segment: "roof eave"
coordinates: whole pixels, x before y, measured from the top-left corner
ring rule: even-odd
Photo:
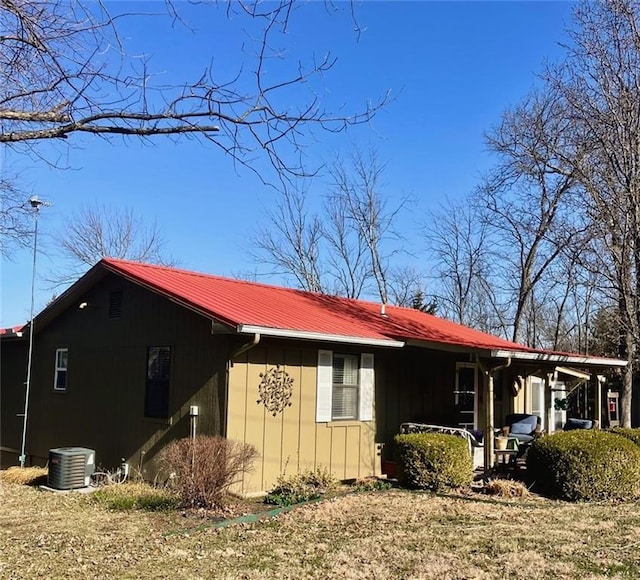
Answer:
[[[287,338],[316,341],[321,342],[333,342],[367,346],[376,346],[397,348],[401,348],[405,346],[405,342],[384,338],[375,338],[343,335],[288,329],[266,327],[254,325],[241,324],[236,327],[237,332],[241,334],[256,334],[281,338]]]
[[[628,362],[620,359],[614,359],[602,357],[595,357],[587,356],[556,353],[550,353],[535,351],[521,351],[500,349],[491,351],[491,356],[495,358],[511,358],[517,360],[548,362],[558,364],[569,364],[589,366],[608,367],[623,367],[627,366]]]
[[[481,356],[489,356],[491,349],[485,346],[480,345],[462,344],[451,342],[427,340],[421,340],[413,338],[408,340],[407,338],[406,345],[422,348],[457,353],[475,353]]]

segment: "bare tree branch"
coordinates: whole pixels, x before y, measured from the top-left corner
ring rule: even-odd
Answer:
[[[31,206],[28,201],[29,194],[18,187],[18,178],[5,171],[4,175],[0,176],[0,255],[5,258],[9,258],[16,247],[25,247],[31,243],[34,225]]]
[[[166,265],[175,265],[176,261],[167,254],[164,248],[165,243],[158,225],[154,222],[148,222],[129,208],[115,208],[103,205],[85,205],[71,215],[63,225],[55,239],[55,251],[58,267],[45,278],[54,287],[65,285],[74,281],[102,258],[109,257]]]
[[[102,3],[58,0],[0,0],[0,142],[17,151],[38,154],[38,144],[48,140],[63,141],[77,135],[97,135],[109,140],[116,136],[146,139],[157,136],[191,137],[213,145],[236,163],[255,173],[263,182],[281,187],[318,170],[304,163],[302,152],[313,140],[317,131],[337,133],[352,125],[367,123],[390,98],[388,93],[350,113],[341,108],[328,109],[315,87],[337,61],[331,54],[306,62],[297,61],[277,47],[285,37],[296,7],[293,0],[266,3],[255,0],[229,2],[219,16],[243,23],[246,37],[242,62],[231,76],[223,79],[211,63],[198,77],[173,84],[161,84],[148,58],[129,56],[118,30],[120,20],[150,15],[110,13]],[[179,24],[183,24],[175,4],[166,2],[168,16]],[[272,167],[269,171],[255,161],[264,157]],[[217,10],[217,6],[202,4],[201,9]]]
[[[629,363],[625,369],[621,402],[623,424],[630,427],[632,380],[637,360],[640,337],[640,39],[638,24],[640,17],[640,4],[635,0],[609,0],[605,2],[580,2],[575,11],[576,25],[571,35],[572,42],[563,65],[547,72],[547,80],[566,102],[569,110],[573,137],[577,143],[574,164],[575,173],[585,193],[593,233],[597,235],[603,270],[615,292],[620,325],[620,355],[626,357]]]
[[[322,234],[322,226],[317,216],[311,214],[307,206],[307,194],[305,189],[285,189],[282,194],[281,202],[272,210],[267,212],[266,219],[252,238],[253,249],[251,253],[255,261],[273,267],[272,273],[288,275],[294,278],[297,286],[307,291],[318,292],[328,291],[322,281],[322,266],[320,261]]]
[[[320,214],[309,207],[310,200],[305,190],[285,190],[274,210],[267,212],[267,219],[252,240],[254,249],[251,253],[255,261],[272,266],[274,273],[286,274],[294,279],[297,285],[305,289],[356,298],[374,286],[377,294],[384,303],[388,302],[390,293],[389,275],[391,258],[400,251],[393,243],[401,239],[395,230],[395,221],[407,202],[403,199],[392,209],[387,208],[388,201],[382,190],[381,178],[384,168],[372,149],[365,155],[356,150],[347,164],[339,156],[329,168],[331,185],[321,208],[324,212]],[[394,278],[394,295],[401,295],[399,287],[400,278]],[[413,280],[406,280],[407,285],[413,290]]]

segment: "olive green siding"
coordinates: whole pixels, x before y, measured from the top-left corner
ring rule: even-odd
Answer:
[[[329,469],[336,478],[347,479],[380,474],[380,459],[393,457],[393,439],[403,422],[416,421],[447,425],[455,424],[454,398],[456,363],[470,360],[467,356],[421,349],[388,349],[294,342],[264,339],[259,344],[234,361],[229,376],[228,437],[254,445],[260,454],[253,472],[245,477],[238,491],[244,494],[267,490],[274,485],[278,476],[284,474],[290,475],[302,470],[323,467]],[[374,420],[369,422],[355,421],[316,422],[317,366],[319,348],[346,354],[374,353],[375,391]],[[259,386],[265,372],[278,366],[294,380],[291,405],[273,415],[260,403]],[[483,421],[484,407],[482,403],[483,379],[478,370],[479,422]]]
[[[108,276],[78,301],[88,303],[85,308],[68,308],[37,334],[35,343],[32,391],[29,417],[27,447],[29,455],[41,461],[47,457],[49,448],[64,446],[82,446],[96,449],[96,461],[109,469],[118,465],[123,458],[136,467],[146,468],[160,449],[169,441],[189,434],[189,405],[199,405],[198,433],[221,434],[226,376],[227,338],[211,335],[210,321],[149,291],[114,276]],[[145,419],[144,412],[147,349],[151,346],[171,346],[170,419]],[[68,348],[67,388],[65,392],[53,391],[56,348]],[[108,319],[109,290],[123,290],[122,316],[118,319]]]
[[[49,322],[36,329],[27,443],[29,463],[45,463],[50,448],[72,446],[95,448],[97,463],[111,470],[124,459],[150,477],[156,475],[156,455],[169,441],[189,435],[191,405],[198,405],[197,434],[217,434],[254,445],[260,454],[253,471],[239,484],[238,491],[245,494],[270,489],[281,474],[293,474],[305,469],[327,467],[340,480],[380,474],[381,459],[393,459],[393,441],[401,423],[411,421],[445,425],[457,424],[455,404],[456,364],[474,364],[469,353],[454,353],[414,347],[384,348],[264,337],[254,346],[252,336],[212,334],[212,321],[117,275],[107,274],[84,293],[77,289],[73,303],[50,314]],[[369,421],[316,421],[319,349],[354,355],[373,353],[375,388],[373,420]],[[1,445],[15,450],[20,447],[22,420],[16,417],[23,410],[27,341],[2,340],[2,402]],[[147,348],[171,346],[170,417],[166,419],[144,418]],[[291,404],[273,414],[260,400],[259,387],[266,372],[279,367],[292,379]],[[67,386],[65,392],[54,391],[55,355],[57,348],[68,348]],[[499,375],[496,379],[496,425],[515,403]],[[486,377],[477,366],[477,425],[484,428]],[[109,293],[122,289],[122,312],[120,318],[109,319]],[[243,352],[230,363],[232,352]]]
[[[27,351],[27,341],[11,339],[0,339],[0,393],[1,397],[0,412],[0,466],[4,467],[17,464],[21,444],[23,424],[22,415],[24,411]]]

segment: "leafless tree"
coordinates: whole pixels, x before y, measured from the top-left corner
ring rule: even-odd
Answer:
[[[336,294],[352,298],[359,298],[364,290],[370,275],[371,269],[367,258],[368,254],[365,240],[361,237],[353,226],[353,222],[347,206],[342,200],[336,202],[335,196],[330,195],[324,202],[324,222],[322,228],[323,236],[326,242],[327,261],[330,267],[329,275],[334,279],[332,291]]]
[[[31,243],[34,223],[31,207],[28,200],[29,194],[18,187],[19,180],[5,172],[4,175],[0,175],[0,257],[9,258],[16,247],[24,247]]]
[[[45,278],[54,287],[68,284],[74,281],[103,257],[126,259],[143,262],[167,265],[175,265],[176,261],[167,254],[160,228],[155,222],[149,222],[129,208],[115,208],[103,205],[85,205],[71,215],[63,225],[54,241],[57,268]]]
[[[433,314],[437,311],[439,305],[437,297],[427,291],[428,286],[428,282],[424,272],[414,266],[410,266],[404,265],[391,267],[387,273],[387,278],[389,285],[390,301],[396,305],[416,309]]]
[[[430,217],[428,223],[423,229],[426,242],[435,264],[433,275],[440,314],[459,323],[489,331],[505,334],[507,324],[503,319],[501,309],[497,307],[496,298],[493,294],[491,276],[487,224],[477,218],[477,213],[469,199],[457,203],[447,198]]]
[[[303,165],[301,153],[315,131],[340,132],[350,125],[367,122],[386,101],[387,95],[353,113],[333,112],[326,107],[314,82],[320,81],[336,62],[330,54],[308,63],[297,61],[280,48],[296,12],[293,0],[282,0],[272,3],[248,0],[227,3],[226,8],[217,4],[202,4],[199,8],[219,11],[219,17],[244,22],[246,38],[239,49],[237,71],[222,79],[212,63],[199,76],[173,85],[163,84],[150,59],[128,56],[126,43],[118,33],[119,23],[126,18],[138,18],[141,14],[109,13],[102,2],[83,3],[60,0],[0,0],[0,142],[10,149],[43,155],[37,145],[46,140],[60,143],[74,136],[97,135],[109,139],[115,136],[146,138],[157,136],[192,137],[208,142],[239,164],[255,172],[266,182],[278,184],[315,171]],[[180,23],[180,14],[170,0],[165,3],[169,17]],[[265,155],[274,171],[260,170],[256,159]]]
[[[337,155],[329,169],[332,183],[327,200],[330,207],[339,208],[344,226],[356,242],[358,260],[351,265],[360,265],[359,258],[365,253],[368,272],[375,285],[377,293],[382,303],[388,303],[390,293],[388,276],[389,262],[399,250],[388,243],[402,239],[395,228],[395,222],[399,213],[403,210],[408,201],[405,197],[395,205],[390,207],[387,197],[383,194],[384,185],[382,181],[385,165],[379,158],[375,149],[370,148],[365,152],[356,147],[347,161]]]
[[[605,2],[581,2],[575,10],[575,23],[566,59],[561,66],[547,72],[547,81],[566,103],[575,146],[572,158],[575,174],[586,194],[584,206],[591,217],[591,227],[599,245],[594,255],[599,260],[598,269],[604,275],[618,309],[618,319],[620,323],[620,354],[626,357],[629,363],[625,370],[621,398],[621,417],[624,426],[630,426],[631,414],[632,379],[635,371],[640,337],[640,95],[640,4],[635,0],[609,0]]]
[[[392,205],[384,193],[381,179],[385,168],[372,149],[365,153],[356,150],[347,161],[337,156],[328,169],[330,184],[324,198],[312,206],[306,190],[285,190],[275,209],[267,212],[266,219],[252,239],[254,260],[271,265],[274,271],[292,277],[298,286],[305,289],[356,298],[367,292],[375,293],[385,304],[392,295],[399,296],[402,277],[399,271],[393,270],[391,260],[400,250],[399,245],[400,237],[395,230],[395,221],[407,202],[405,198]],[[405,289],[415,290],[413,276],[404,279]]]
[[[315,292],[328,292],[321,258],[321,245],[323,241],[323,230],[319,217],[309,208],[307,188],[302,187],[297,189],[285,188],[278,203],[265,213],[265,218],[252,237],[252,249],[250,253],[255,261],[272,267],[272,273],[290,276],[294,279],[297,286],[305,290]]]
[[[481,215],[495,240],[496,259],[500,260],[505,282],[502,289],[506,294],[506,303],[513,303],[511,340],[525,341],[526,313],[535,302],[533,295],[535,289],[581,225],[575,222],[572,206],[575,178],[572,166],[565,159],[572,152],[563,101],[553,91],[545,94],[533,93],[521,105],[504,113],[501,124],[486,136],[490,150],[498,156],[498,162],[477,193],[483,211]]]

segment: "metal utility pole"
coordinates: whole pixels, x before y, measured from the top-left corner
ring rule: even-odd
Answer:
[[[21,453],[19,459],[21,468],[25,466],[26,456],[25,452],[29,401],[32,367],[33,342],[34,328],[34,312],[35,290],[38,226],[39,209],[43,205],[49,205],[48,203],[41,200],[36,196],[32,196],[29,200],[29,202],[34,211],[34,232],[33,255],[32,269],[31,292],[30,320],[29,325],[29,342],[27,368],[25,400],[24,408]]]

